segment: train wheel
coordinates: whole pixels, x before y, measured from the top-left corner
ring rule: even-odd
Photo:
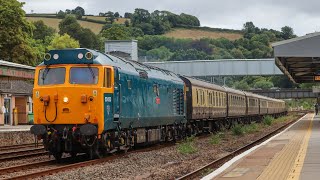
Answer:
[[[61,162],[62,154],[62,152],[56,152],[54,153],[53,154],[53,155],[57,162]]]
[[[71,152],[70,154],[72,158],[75,158],[77,156],[77,152]]]

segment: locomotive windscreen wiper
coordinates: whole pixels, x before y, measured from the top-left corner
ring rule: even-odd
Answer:
[[[46,67],[43,73],[42,78],[44,84],[44,81],[50,70],[51,69],[47,67],[49,67],[49,65],[47,66]]]
[[[95,77],[95,76],[93,71],[89,64],[88,63],[88,67],[90,71],[94,81]]]

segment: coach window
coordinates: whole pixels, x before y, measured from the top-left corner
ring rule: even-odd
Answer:
[[[198,95],[198,90],[196,88],[196,103],[199,104],[198,98],[199,100]]]
[[[205,103],[205,95],[204,90],[202,93],[203,97],[202,95],[203,100],[202,104],[203,103],[202,105],[206,104]]]

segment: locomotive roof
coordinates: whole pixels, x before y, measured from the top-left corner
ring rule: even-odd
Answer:
[[[136,61],[127,60],[122,58],[113,56],[111,55],[103,54],[99,52],[93,50],[82,48],[76,48],[78,49],[73,49],[53,50],[49,51],[45,56],[45,58],[39,66],[49,65],[64,64],[86,64],[91,65],[89,64],[102,65],[108,65],[119,68],[119,70],[130,74],[139,76],[143,72],[142,74],[148,76],[148,78],[162,79],[168,81],[173,81],[183,83],[183,82],[175,73],[159,68],[143,64]]]

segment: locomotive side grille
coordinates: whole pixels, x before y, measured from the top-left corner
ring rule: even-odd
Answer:
[[[174,110],[173,108],[174,114],[176,114],[183,115],[184,113],[184,98],[183,89],[174,89],[173,92],[173,104]]]

